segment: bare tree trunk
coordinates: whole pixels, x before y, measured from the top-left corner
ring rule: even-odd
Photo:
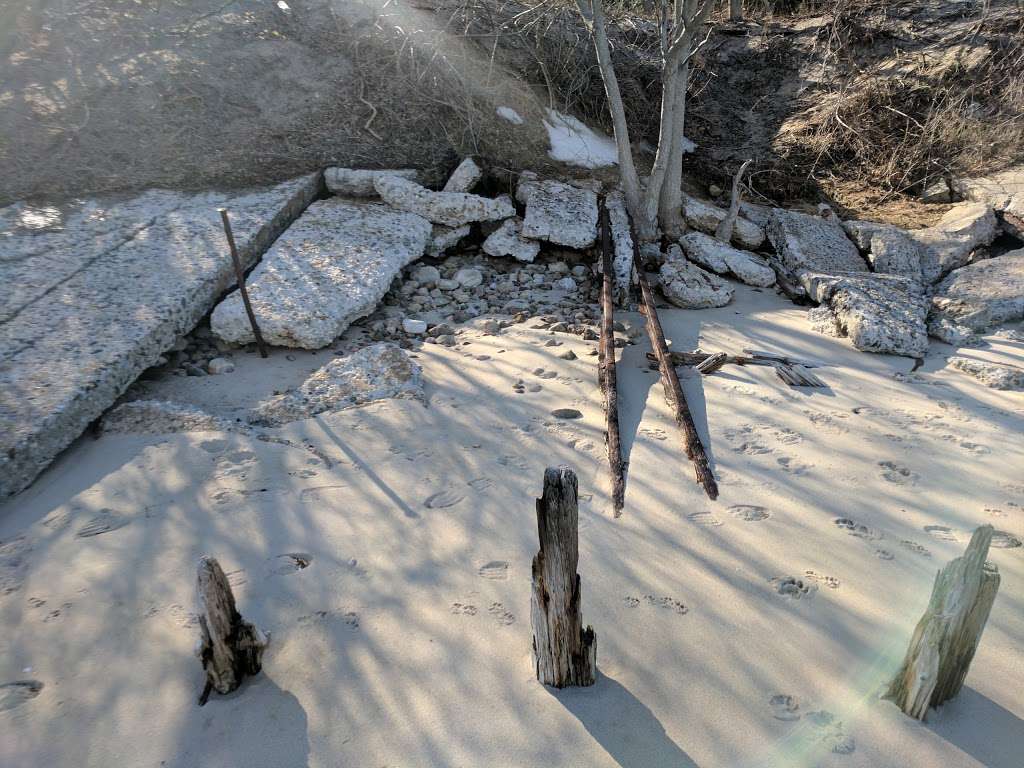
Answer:
[[[236,690],[245,676],[260,673],[261,660],[268,638],[252,624],[244,620],[237,611],[234,597],[226,577],[217,560],[211,557],[202,557],[197,568],[198,593],[200,608],[201,641],[197,652],[207,676],[206,685],[199,703],[204,704],[211,689],[223,694]]]
[[[590,6],[595,49],[599,67],[605,88],[613,123],[622,190],[625,197],[628,210],[634,218],[641,213],[641,192],[639,178],[633,158],[630,137],[621,94],[611,58],[603,8],[601,0],[594,0]],[[586,0],[578,0],[580,11],[587,19]]]
[[[578,520],[577,477],[569,467],[549,468],[545,470],[542,496],[536,504],[540,550],[533,559],[531,612],[535,669],[538,681],[559,688],[567,686],[588,686],[594,684],[596,673],[596,635],[591,627],[582,630],[580,577],[577,572],[578,558]]]
[[[936,707],[953,697],[960,691],[984,629],[1000,582],[998,568],[986,560],[993,533],[992,525],[985,525],[976,529],[964,555],[948,563],[937,575],[928,607],[915,630],[901,668],[890,684],[886,697],[892,699],[907,715],[924,721],[929,707]]]
[[[730,12],[729,17],[729,21],[734,22],[743,22],[743,0],[730,0],[729,3]]]
[[[689,56],[679,67],[676,85],[677,93],[673,126],[674,139],[670,148],[670,154],[659,202],[659,218],[663,230],[672,238],[676,238],[684,233],[686,229],[685,219],[682,212],[682,185],[683,141],[685,137],[686,95],[689,73]],[[684,45],[688,52],[692,43]]]
[[[733,231],[738,214],[742,195],[741,180],[746,169],[753,160],[747,159],[740,167],[734,177],[732,184],[730,206],[726,215],[716,228],[715,237],[727,244],[731,241]]]

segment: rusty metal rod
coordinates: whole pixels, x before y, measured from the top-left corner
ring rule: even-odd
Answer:
[[[236,275],[239,290],[261,357],[268,358],[268,352],[251,305],[245,283],[245,274],[238,254],[229,219],[227,209],[222,207],[217,209],[221,217]]]

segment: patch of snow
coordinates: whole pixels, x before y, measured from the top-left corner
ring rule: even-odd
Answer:
[[[512,108],[505,106],[499,106],[496,110],[498,116],[516,125],[521,125],[524,123],[524,119]]]
[[[568,164],[586,168],[606,167],[617,164],[617,152],[614,140],[603,134],[596,132],[574,117],[561,114],[554,110],[547,109],[548,120],[542,121],[547,129],[552,146],[549,155],[552,159]]]
[[[693,141],[688,138],[684,136],[681,140],[682,152],[685,154],[696,152],[697,146]]]

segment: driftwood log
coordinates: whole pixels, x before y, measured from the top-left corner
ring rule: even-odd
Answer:
[[[202,557],[199,562],[197,572],[201,641],[197,651],[206,675],[206,683],[198,704],[204,705],[212,689],[224,695],[238,688],[245,676],[259,674],[261,667],[261,658],[269,639],[250,622],[244,620],[237,611],[234,597],[227,579],[217,560],[211,557]]]
[[[673,366],[692,366],[704,375],[710,375],[726,364],[744,365],[757,365],[773,367],[780,379],[790,386],[826,387],[826,384],[808,369],[818,364],[798,361],[784,356],[771,355],[767,353],[748,353],[744,355],[728,355],[724,353],[680,352],[670,352],[669,356]],[[658,369],[658,357],[654,352],[646,354],[651,368]]]
[[[536,508],[540,549],[533,559],[531,613],[533,633],[533,652],[537,679],[544,684],[560,688],[568,686],[588,686],[594,684],[596,673],[596,635],[591,627],[582,628],[580,577],[577,572],[578,558],[578,520],[577,477],[569,467],[545,469],[542,498],[537,499]]]
[[[624,506],[625,478],[625,467],[622,457],[618,413],[617,380],[614,340],[614,276],[611,259],[610,229],[607,210],[601,201],[601,265],[603,276],[601,295],[602,318],[599,347],[599,384],[603,394],[606,420],[606,431],[605,436],[611,476],[613,512],[615,517],[619,517]]]
[[[936,707],[955,696],[961,689],[991,610],[1000,581],[998,569],[986,560],[993,533],[993,526],[985,525],[976,529],[964,555],[953,560],[940,570],[936,578],[928,606],[913,634],[908,651],[900,669],[890,684],[885,697],[894,701],[907,715],[924,721],[929,707]]]
[[[675,420],[682,432],[684,449],[694,465],[697,481],[712,500],[718,498],[718,487],[711,470],[704,446],[699,436],[673,364],[655,306],[654,295],[639,260],[638,254],[634,250],[634,258],[638,275],[645,323],[650,342],[657,361],[666,399],[674,411]]]

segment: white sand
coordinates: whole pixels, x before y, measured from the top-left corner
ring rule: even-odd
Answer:
[[[601,404],[590,343],[559,333],[560,347],[541,346],[551,335],[519,325],[498,337],[467,334],[464,348],[425,347],[420,354],[430,407],[409,401],[383,403],[287,426],[277,433],[298,445],[307,440],[336,463],[328,469],[307,450],[233,434],[83,438],[23,495],[0,507],[0,542],[22,535],[30,544],[22,588],[0,598],[0,682],[35,678],[46,685],[36,698],[0,714],[0,765],[7,766],[834,766],[1019,766],[1024,742],[1024,548],[991,550],[1004,580],[961,696],[920,725],[877,697],[927,600],[936,568],[962,551],[973,528],[984,522],[1024,539],[1024,394],[989,391],[966,375],[943,367],[944,347],[935,347],[923,370],[906,382],[894,379],[911,361],[864,354],[808,330],[803,311],[770,294],[739,287],[736,303],[718,310],[662,313],[677,349],[772,349],[831,364],[818,372],[829,390],[788,389],[769,369],[728,367],[713,376],[683,381],[701,431],[708,435],[722,497],[711,503],[694,483],[655,373],[646,370],[646,340],[624,350],[620,371],[623,434],[631,462],[624,515],[609,516]],[[530,662],[529,565],[536,546],[534,502],[546,464],[575,466],[581,490],[581,570],[585,618],[597,630],[600,679],[595,688],[556,692],[536,684]],[[193,649],[194,566],[200,554],[214,554],[231,574],[242,613],[273,635],[262,673],[235,693],[196,707],[203,677]],[[240,353],[235,374],[153,383],[151,394],[211,407],[238,408],[299,382],[331,353],[299,353],[291,363],[282,350],[267,361]],[[779,594],[769,579],[808,572],[839,580],[797,600]],[[127,526],[81,539],[74,534],[105,506],[129,517]],[[1024,344],[993,339],[993,348],[966,353],[1023,362]],[[770,702],[777,693],[797,697],[799,720],[777,720]],[[854,536],[833,523],[842,516],[871,527],[875,539]],[[748,522],[729,511],[734,504],[764,507],[770,517]],[[285,574],[289,551],[313,555],[307,569]],[[547,416],[556,407],[580,408],[585,418],[569,423]],[[544,389],[520,395],[511,389],[519,377]],[[950,541],[928,532],[925,526],[946,526]],[[930,557],[909,550],[902,541],[925,547]],[[579,360],[556,359],[569,348]]]

